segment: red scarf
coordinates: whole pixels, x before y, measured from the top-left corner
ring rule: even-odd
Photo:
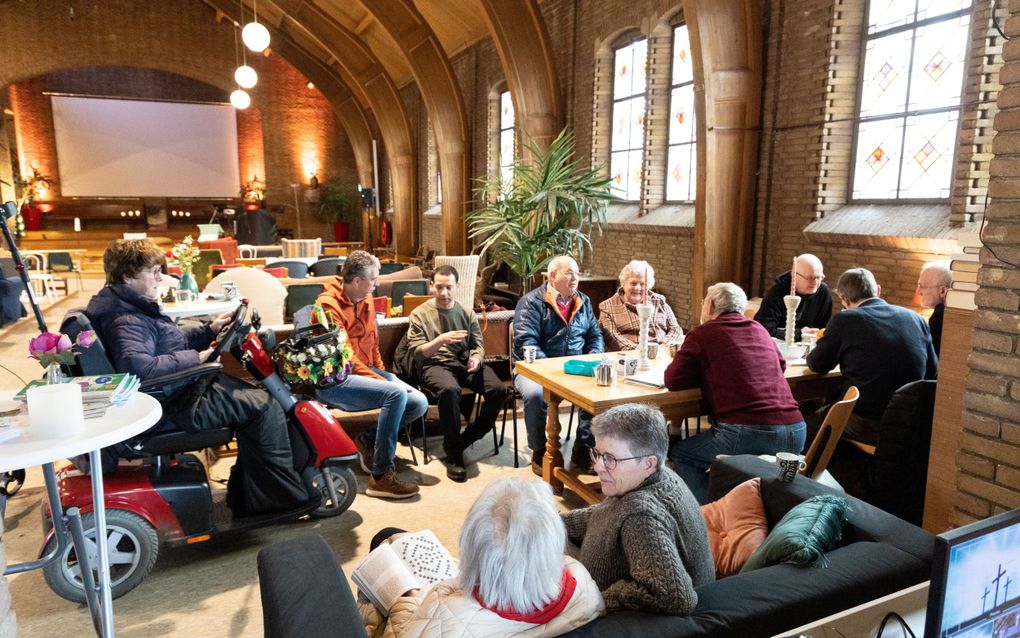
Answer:
[[[481,606],[508,620],[524,622],[536,625],[542,625],[551,621],[563,611],[571,599],[576,588],[576,580],[565,567],[561,583],[561,592],[558,598],[553,599],[544,607],[529,613],[520,613],[510,609],[506,610],[488,606],[482,601],[477,586],[472,595]]]

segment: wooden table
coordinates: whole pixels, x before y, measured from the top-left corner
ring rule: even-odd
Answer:
[[[596,386],[593,378],[563,373],[563,362],[570,359],[599,360],[600,354],[587,355],[540,359],[532,363],[517,360],[515,369],[519,374],[541,385],[548,406],[546,451],[543,461],[543,479],[559,492],[564,485],[592,504],[601,502],[601,496],[563,467],[563,459],[560,449],[560,424],[557,406],[564,399],[594,416],[616,405],[633,402],[649,403],[658,406],[673,423],[687,417],[695,417],[709,412],[702,402],[700,389],[671,392],[666,390],[630,384],[617,379],[609,386]],[[830,395],[838,390],[840,373],[836,370],[824,375],[813,372],[804,365],[787,366],[785,375],[797,400]],[[663,371],[671,361],[667,351],[660,346],[657,359],[652,362],[656,370]],[[608,359],[614,363],[619,357],[611,352]],[[631,351],[627,356],[637,356]]]

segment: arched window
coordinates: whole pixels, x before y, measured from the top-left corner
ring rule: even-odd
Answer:
[[[614,185],[619,189],[618,194],[623,200],[636,201],[640,199],[643,155],[646,79],[645,67],[647,55],[647,39],[643,38],[614,51],[614,68],[610,170]]]
[[[510,184],[513,179],[513,165],[515,157],[515,114],[510,91],[502,91],[499,97],[500,108],[499,113],[499,125],[498,134],[499,140],[498,163],[501,182],[505,185]]]
[[[671,85],[669,129],[667,155],[665,197],[667,201],[692,202],[696,196],[696,125],[694,105],[694,82],[692,56],[687,25],[681,24],[673,28],[673,48],[671,68]]]
[[[870,0],[867,15],[865,48],[859,87],[859,98],[850,199],[857,200],[948,200],[951,192],[954,153],[959,126],[962,91],[970,21],[970,0]]]

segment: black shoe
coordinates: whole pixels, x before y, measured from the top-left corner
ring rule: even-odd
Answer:
[[[462,453],[452,453],[448,452],[445,460],[447,475],[450,479],[456,482],[463,482],[467,480],[467,473]]]
[[[578,441],[576,441],[573,448],[571,456],[569,472],[576,475],[587,474],[594,474],[592,469],[593,463],[590,455],[589,448]]]
[[[533,451],[531,463],[532,472],[541,478],[543,474],[543,460],[545,449]]]

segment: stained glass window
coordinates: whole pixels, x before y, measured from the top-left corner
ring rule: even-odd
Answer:
[[[646,84],[645,69],[647,50],[647,39],[641,39],[615,51],[615,72],[614,76],[610,168],[614,186],[620,190],[616,193],[624,200],[637,201],[640,197],[643,156],[643,140]]]
[[[502,184],[507,185],[513,181],[513,168],[515,144],[515,114],[510,91],[500,93],[499,138],[499,164],[500,176]]]
[[[955,143],[957,135],[970,17],[971,0],[871,0],[868,12],[867,36],[862,67],[859,118],[856,129],[852,195],[855,200],[927,199],[949,199]]]
[[[680,25],[674,28],[669,129],[666,176],[666,201],[694,201],[696,194],[696,124],[694,106],[693,68],[688,30],[686,25]]]

